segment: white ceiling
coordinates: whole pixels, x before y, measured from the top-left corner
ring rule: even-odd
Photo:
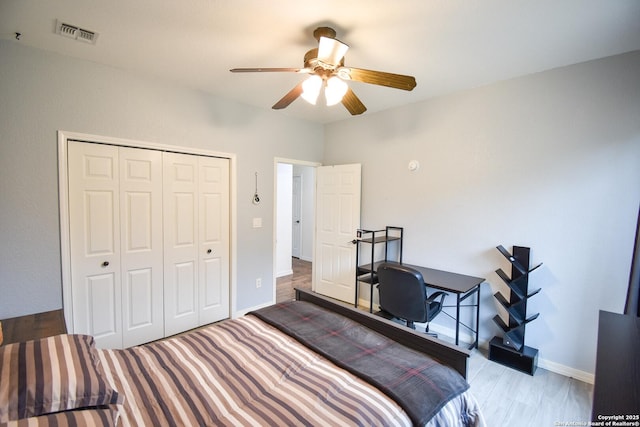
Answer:
[[[416,76],[417,87],[411,92],[354,82],[349,84],[369,110],[365,114],[511,78],[580,62],[640,49],[640,0],[230,0],[0,0],[0,37],[22,44],[112,66],[208,92],[220,97],[268,109],[305,76],[292,73],[254,73],[232,74],[228,70],[235,67],[302,67],[304,52],[318,45],[311,33],[319,25],[329,25],[337,30],[337,38],[350,45],[344,65]],[[286,109],[274,113],[325,123],[351,117],[342,106],[311,106],[300,98]],[[56,20],[98,32],[96,45],[83,44],[55,34]],[[19,41],[15,40],[14,32],[22,33]]]

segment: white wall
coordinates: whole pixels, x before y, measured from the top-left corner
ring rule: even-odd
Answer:
[[[530,301],[529,313],[541,312],[540,317],[527,328],[526,344],[539,349],[542,360],[585,374],[594,372],[598,310],[622,312],[627,288],[640,195],[640,51],[519,78],[388,111],[328,125],[326,129],[324,162],[330,164],[361,162],[363,174],[362,227],[379,229],[387,225],[405,226],[404,260],[408,262],[487,278],[487,284],[482,286],[480,339],[486,342],[500,332],[490,319],[500,310],[491,294],[506,288],[494,272],[498,267],[511,271],[494,246],[501,244],[510,249],[512,245],[531,246],[532,262],[545,262],[531,277],[530,286],[544,289]],[[409,172],[406,165],[414,158],[422,164],[418,172]],[[445,327],[454,326],[444,315],[435,321]]]
[[[242,310],[270,302],[273,295],[273,267],[274,157],[292,158],[316,162],[322,161],[323,126],[290,119],[280,112],[261,110],[153,79],[134,75],[112,68],[22,46],[15,40],[2,40],[0,47],[0,211],[0,318],[4,318],[56,309],[62,306],[57,168],[57,131],[62,130],[127,139],[208,149],[237,154],[237,309]],[[256,206],[251,203],[255,188],[255,171],[260,177],[261,204]],[[252,228],[253,217],[262,217],[263,228]],[[263,280],[261,289],[255,289],[255,280],[259,276]]]

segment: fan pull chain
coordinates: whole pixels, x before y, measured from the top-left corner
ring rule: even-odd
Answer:
[[[253,204],[257,205],[258,204],[260,203],[260,199],[258,193],[258,174],[259,173],[255,172],[255,192],[253,198]]]

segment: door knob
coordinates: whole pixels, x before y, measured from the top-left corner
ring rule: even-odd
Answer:
[[[102,267],[106,267],[109,266],[109,262],[108,261],[104,261],[102,264]]]
[[[208,249],[207,252],[207,254],[210,254],[212,251],[212,249]]]

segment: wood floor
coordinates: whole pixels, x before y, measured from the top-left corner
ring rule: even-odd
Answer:
[[[29,340],[43,338],[66,333],[63,310],[62,309],[52,311],[6,319],[2,320],[1,324],[4,334],[4,339],[3,344],[7,344]]]
[[[311,291],[312,277],[312,266],[311,262],[301,260],[297,258],[292,258],[292,266],[293,274],[291,275],[281,277],[276,279],[276,303],[293,300],[295,295],[294,289],[299,288]]]
[[[470,360],[468,380],[471,386],[471,391],[479,403],[488,427],[498,426],[521,427],[539,427],[563,425],[587,425],[590,419],[593,389],[592,385],[539,368],[533,377],[488,360],[486,350],[473,350]],[[293,275],[277,278],[277,302],[294,299],[294,287],[311,289],[311,263],[293,258]]]

